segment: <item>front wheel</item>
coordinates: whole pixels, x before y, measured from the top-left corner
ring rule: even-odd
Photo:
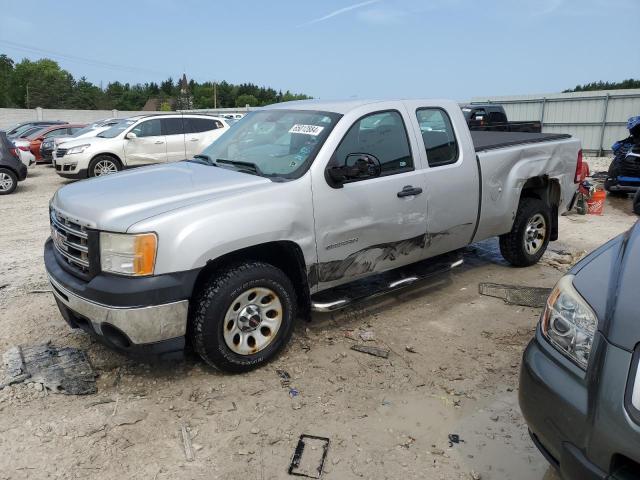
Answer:
[[[514,266],[519,267],[530,266],[538,262],[546,250],[549,242],[551,230],[550,210],[544,202],[535,198],[523,198],[520,202],[511,232],[500,236],[499,243],[502,256]]]
[[[90,163],[89,167],[88,172],[89,177],[97,177],[116,173],[122,169],[120,162],[116,159],[110,156],[104,155],[99,155],[93,159]]]
[[[4,168],[0,168],[0,195],[6,195],[10,194],[14,192],[17,186],[18,180],[16,175],[13,171]]]
[[[261,262],[247,262],[224,269],[217,273],[208,280],[193,300],[190,324],[191,338],[195,351],[210,365],[224,371],[233,372],[244,372],[258,367],[268,362],[283,348],[291,337],[296,310],[296,299],[294,287],[288,277],[279,269],[269,264]]]

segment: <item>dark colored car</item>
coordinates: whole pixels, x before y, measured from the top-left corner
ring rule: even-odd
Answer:
[[[630,230],[608,242],[577,263],[559,282],[548,299],[534,338],[525,349],[520,375],[519,403],[533,440],[541,452],[566,480],[601,479],[640,479],[640,319],[638,313],[640,298],[640,221]]]
[[[489,131],[526,132],[533,133],[541,133],[542,129],[541,121],[509,121],[503,106],[498,104],[470,104],[461,106],[464,115],[470,130]]]
[[[0,195],[12,194],[15,190],[19,181],[25,180],[27,176],[27,167],[21,162],[14,145],[7,137],[5,132],[0,131]]]
[[[11,138],[18,137],[24,135],[26,131],[33,127],[42,127],[50,125],[57,125],[69,123],[62,121],[32,121],[30,122],[22,122],[15,125],[11,127],[5,131],[8,137]]]

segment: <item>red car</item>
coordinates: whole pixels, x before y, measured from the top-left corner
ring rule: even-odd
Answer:
[[[83,124],[62,124],[60,125],[48,125],[26,137],[26,140],[30,141],[29,149],[36,159],[36,163],[44,163],[47,161],[41,157],[40,148],[43,139],[50,138],[61,136],[73,135],[77,131],[86,126]]]

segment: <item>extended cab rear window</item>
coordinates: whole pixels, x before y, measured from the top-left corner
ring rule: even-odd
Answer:
[[[459,149],[451,121],[447,113],[443,110],[439,108],[421,108],[416,111],[417,117],[429,166],[433,168],[456,163],[458,159]]]

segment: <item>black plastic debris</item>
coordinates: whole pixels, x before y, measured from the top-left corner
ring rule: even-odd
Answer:
[[[278,369],[276,372],[280,378],[281,386],[284,388],[288,388],[290,385],[291,377],[289,373],[288,372],[284,370]]]
[[[455,444],[458,444],[465,441],[460,438],[459,434],[450,434],[448,435],[449,443],[449,447],[451,447]]]
[[[97,376],[84,351],[68,347],[54,347],[48,343],[46,344],[26,347],[18,346],[10,348],[3,356],[3,360],[6,367],[5,378],[0,384],[0,388],[10,385],[27,381],[39,383],[52,392],[74,395],[95,394],[97,390],[95,378]]]
[[[295,449],[288,471],[289,475],[297,476],[316,479],[320,479],[322,476],[330,442],[329,438],[302,434]]]
[[[365,345],[361,345],[357,344],[350,347],[352,350],[383,358],[388,358],[389,354],[389,350],[387,350],[376,347]]]
[[[479,283],[479,294],[502,299],[508,304],[539,308],[543,308],[549,295],[552,290],[551,288],[531,287],[490,283]]]

